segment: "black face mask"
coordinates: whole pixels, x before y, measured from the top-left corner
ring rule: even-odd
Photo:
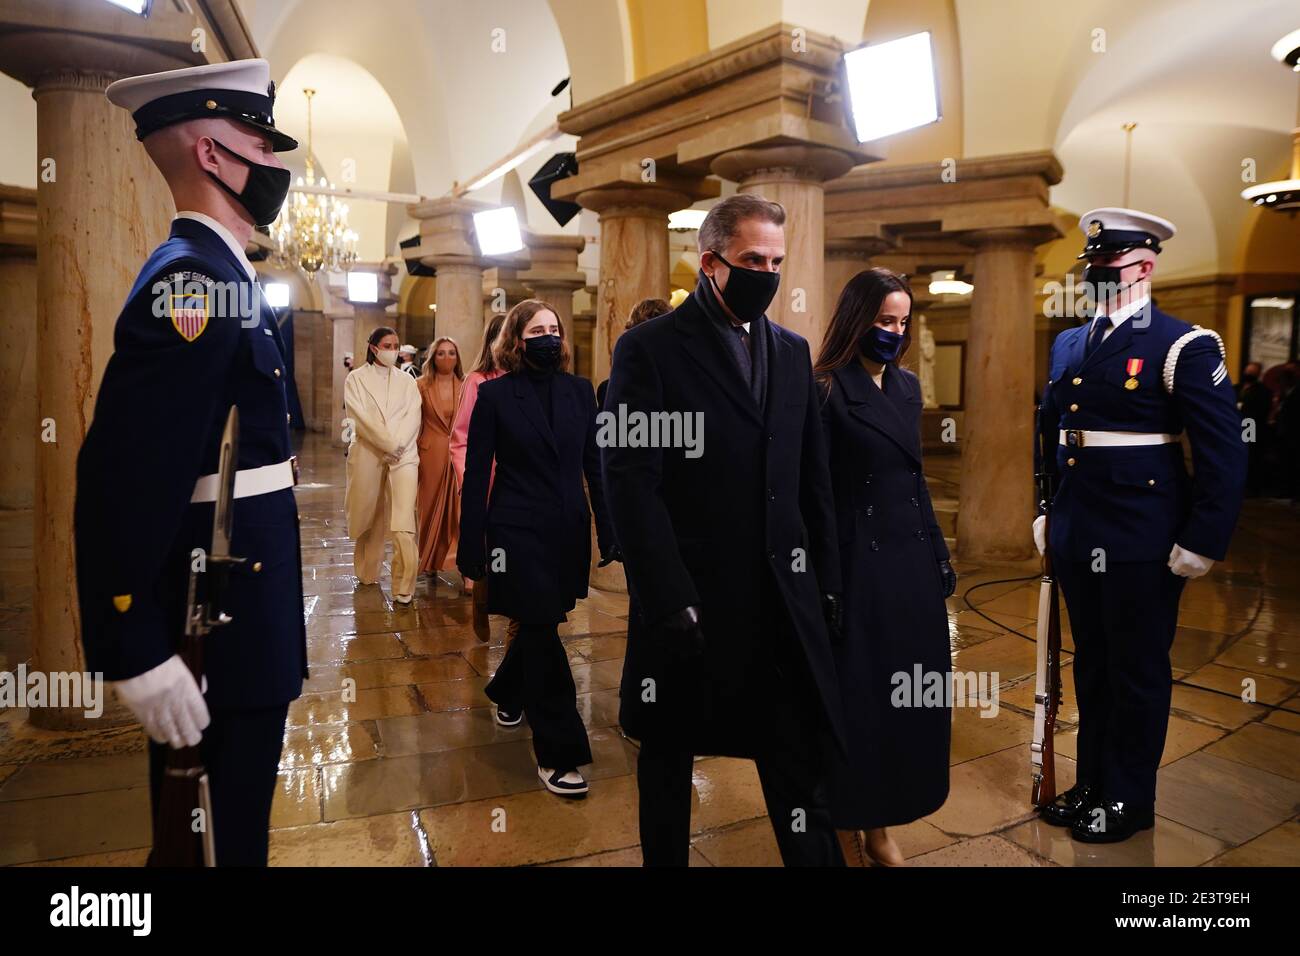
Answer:
[[[561,338],[557,335],[541,335],[524,339],[525,357],[529,364],[538,369],[553,369],[558,365],[561,355]]]
[[[288,193],[291,181],[290,170],[256,163],[230,149],[214,139],[213,143],[248,167],[249,175],[243,190],[238,193],[213,173],[208,172],[209,176],[244,208],[256,226],[268,226],[276,219]]]
[[[1120,278],[1122,270],[1141,261],[1135,260],[1115,266],[1104,266],[1089,264],[1085,267],[1082,277],[1082,282],[1086,287],[1086,293],[1091,302],[1098,303],[1098,298],[1097,292],[1100,287],[1104,287],[1109,291],[1119,292],[1130,287],[1133,283],[1121,285]]]
[[[719,290],[712,276],[709,277],[717,294],[736,318],[743,322],[753,321],[763,315],[777,292],[780,279],[779,273],[748,269],[733,265],[719,254],[714,253],[721,262],[729,267],[730,273],[726,290]]]

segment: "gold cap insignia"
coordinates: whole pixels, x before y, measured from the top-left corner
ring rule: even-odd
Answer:
[[[1091,220],[1088,226],[1086,234],[1088,238],[1095,238],[1100,232],[1102,228],[1102,223],[1098,220]]]
[[[132,603],[132,595],[128,594],[113,596],[112,602],[114,606],[119,613],[126,613],[129,609]]]

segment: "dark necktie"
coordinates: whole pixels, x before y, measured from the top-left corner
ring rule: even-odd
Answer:
[[[1090,356],[1101,342],[1106,328],[1110,327],[1110,320],[1109,316],[1098,316],[1094,321],[1087,338],[1085,350],[1085,357]]]
[[[750,336],[742,324],[732,326],[741,344],[741,369],[747,383],[752,381],[752,358],[750,350]]]

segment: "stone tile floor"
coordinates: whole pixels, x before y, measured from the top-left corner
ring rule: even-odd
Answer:
[[[619,732],[617,691],[625,642],[627,595],[594,590],[562,630],[595,756],[590,799],[572,804],[547,794],[537,782],[526,727],[499,729],[482,690],[504,651],[503,621],[494,618],[490,645],[476,641],[454,572],[421,583],[412,608],[394,607],[387,577],[376,587],[358,587],[351,573],[352,547],[343,527],[343,457],[317,436],[307,437],[302,452],[304,486],[299,489],[311,680],[290,711],[270,836],[272,865],[514,865],[617,866],[637,864],[635,745]],[[992,719],[969,707],[954,710],[951,798],[933,815],[894,832],[913,866],[1300,864],[1300,654],[1300,510],[1279,501],[1248,504],[1229,560],[1187,588],[1173,654],[1176,685],[1154,829],[1118,846],[1087,848],[1034,821],[1028,805],[1034,645],[1011,630],[1033,635],[1037,581],[992,584],[970,594],[978,614],[961,597],[974,584],[1033,574],[1034,568],[957,565],[962,580],[949,605],[954,668],[999,673],[1001,707]],[[133,865],[144,862],[149,834],[143,734],[131,725],[78,734],[37,730],[21,710],[0,711],[0,864]],[[691,861],[699,866],[780,865],[753,766],[742,759],[702,758],[695,763]],[[30,654],[32,515],[0,512],[0,669],[12,670]],[[1072,783],[1076,712],[1067,653],[1062,721],[1056,741],[1062,787]],[[926,463],[941,520],[951,524],[958,458],[937,456]],[[356,700],[344,699],[341,679],[356,680]],[[1241,702],[1243,681],[1253,682],[1256,703]]]

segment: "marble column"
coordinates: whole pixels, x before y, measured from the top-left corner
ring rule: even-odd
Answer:
[[[73,512],[77,455],[92,415],[98,385],[113,348],[113,329],[123,301],[148,253],[166,237],[173,212],[169,189],[136,139],[130,114],[109,104],[103,92],[116,73],[56,70],[40,75],[33,93],[37,106],[37,160],[53,160],[54,177],[37,188],[37,416],[51,421],[55,432],[36,435],[35,522],[41,532],[34,537],[35,578],[32,669],[44,672],[82,671],[86,660],[78,639],[80,625],[74,557]],[[76,728],[91,725],[80,710],[33,709],[31,723],[44,727]]]
[[[5,410],[0,420],[0,446],[8,450],[0,461],[0,509],[32,509],[35,478],[35,437],[38,433],[36,365],[37,339],[35,334],[37,301],[36,190],[0,185],[0,341],[7,344],[0,352],[0,407]]]
[[[578,344],[573,318],[573,294],[586,285],[586,273],[578,267],[578,258],[587,241],[581,236],[530,233],[524,237],[530,248],[531,268],[518,274],[530,295],[549,303],[554,307],[572,346]]]
[[[449,336],[460,345],[467,364],[477,355],[484,325],[483,275],[487,265],[479,251],[473,225],[473,214],[491,207],[484,203],[453,197],[441,197],[408,206],[409,214],[420,223],[420,245],[406,253],[436,270],[436,301],[434,337]]]
[[[965,368],[964,433],[960,436],[961,470],[957,532],[958,554],[965,560],[977,562],[1027,560],[1034,555],[1031,526],[1035,510],[1032,472],[1034,404],[1035,246],[1048,238],[1041,229],[1009,228],[972,233],[966,240],[973,246],[973,285]]]
[[[797,144],[736,149],[716,156],[709,167],[717,176],[737,182],[739,191],[757,194],[781,204],[786,210],[786,257],[782,270],[781,286],[767,317],[807,338],[815,356],[829,319],[825,282],[824,182],[849,172],[855,161],[847,152],[824,146]]]
[[[323,338],[327,344],[327,356],[331,370],[328,375],[321,375],[320,387],[329,384],[322,416],[326,424],[330,445],[341,449],[349,444],[344,439],[343,421],[346,416],[344,409],[344,383],[351,369],[344,364],[346,357],[354,352],[355,321],[352,309],[344,302],[327,305],[323,315],[327,328],[327,333]],[[353,367],[365,360],[353,355]]]
[[[592,379],[597,382],[608,378],[614,344],[634,306],[644,298],[653,297],[667,299],[669,294],[668,213],[691,205],[694,200],[687,192],[656,186],[619,185],[583,191],[575,198],[579,204],[598,213],[600,226],[600,262],[592,361]]]
[[[859,273],[872,267],[872,257],[889,247],[887,243],[879,240],[826,238],[824,245],[824,322],[821,329],[822,334],[830,324],[839,295],[850,280]]]
[[[520,267],[514,264],[506,265],[497,260],[492,260],[490,265],[484,270],[482,283],[483,317],[484,324],[488,323],[496,314],[507,314],[514,306],[530,297],[531,293],[527,286],[522,280]]]

